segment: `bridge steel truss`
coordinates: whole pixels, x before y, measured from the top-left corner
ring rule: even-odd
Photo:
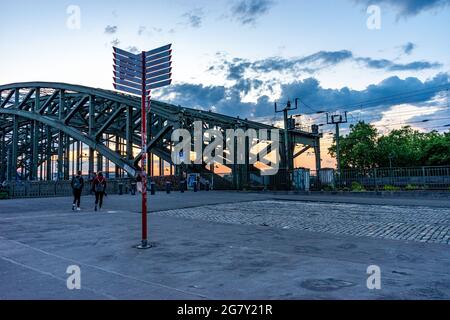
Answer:
[[[109,163],[115,163],[115,177],[121,177],[134,174],[139,168],[140,155],[136,151],[140,145],[140,99],[135,97],[106,90],[62,83],[28,82],[0,86],[0,180],[15,181],[19,171],[22,178],[29,180],[68,180],[73,172],[81,169],[84,158],[88,161],[89,172],[104,171],[109,172]],[[215,129],[224,132],[228,129],[266,129],[270,130],[276,128],[264,124],[204,111],[186,108],[157,101],[153,101],[148,123],[148,151],[149,159],[159,158],[170,164],[170,171],[179,172],[180,168],[172,165],[171,152],[173,146],[171,135],[174,129],[181,128],[194,132],[194,121],[202,121],[204,130]],[[295,145],[300,144],[305,146],[304,151],[314,147],[318,169],[320,169],[320,134],[288,130],[291,143],[289,149],[293,157],[289,162],[282,156],[282,168],[293,169],[292,160],[303,152],[294,155]],[[250,172],[257,171],[254,166],[247,165],[230,165],[233,178],[233,188],[240,189],[250,184]],[[199,173],[211,172],[206,165],[184,168]],[[148,171],[150,175],[155,174],[154,161],[148,161]],[[281,136],[282,149],[286,147]],[[279,135],[284,135],[287,131],[281,130]],[[85,155],[84,150],[89,150]]]

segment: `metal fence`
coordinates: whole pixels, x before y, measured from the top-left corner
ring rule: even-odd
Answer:
[[[17,181],[15,182],[9,182],[6,187],[0,187],[0,199],[15,198],[25,198],[66,197],[72,195],[71,181]],[[135,181],[132,179],[111,179],[107,181],[107,186],[106,193],[111,195],[123,193],[126,194],[135,189]],[[157,176],[149,178],[148,186],[150,189],[150,182],[154,182],[157,191],[162,191],[166,190],[166,183],[170,181],[173,191],[179,191],[181,179],[177,176]],[[221,187],[220,181],[216,179],[212,181],[210,176],[203,175],[202,178],[210,181],[210,186],[216,189]],[[83,190],[83,195],[89,195],[91,191],[89,183],[85,181],[85,187]]]
[[[333,174],[316,174],[314,179],[315,187],[334,187],[340,189],[349,189],[361,187],[367,190],[386,190],[390,191],[397,190],[449,190],[450,186],[450,166],[441,166],[437,167],[416,167],[394,168],[353,169],[341,170],[340,174],[334,171]]]
[[[361,170],[357,169],[343,170],[339,174],[333,169],[323,169],[319,171],[311,171],[307,170],[310,184],[310,190],[316,190],[337,189],[350,191],[359,188],[366,190],[385,190],[389,191],[404,190],[450,190],[450,166],[443,166],[439,167],[382,168]],[[0,198],[28,198],[47,197],[70,196],[72,192],[70,181],[20,181],[9,183],[6,188],[0,188]],[[297,179],[293,173],[286,170],[281,170],[277,175],[270,177],[265,177],[262,184],[267,190],[287,190],[295,188],[294,184]],[[110,194],[129,193],[132,188],[132,179],[117,179],[108,181],[108,186],[106,192]],[[165,190],[165,185],[167,181],[171,182],[173,191],[177,191],[180,184],[179,177],[172,176],[152,177],[151,181],[155,182],[157,190]],[[225,184],[221,183],[225,178],[216,178],[213,183],[216,190],[224,190],[233,188],[231,183]],[[82,193],[90,194],[90,188],[86,187]],[[303,190],[307,190],[307,186],[303,186]]]
[[[71,181],[18,181],[16,182],[11,182],[2,190],[7,194],[9,198],[22,198],[55,197],[71,196],[72,194]],[[127,192],[131,185],[130,180],[125,179],[123,180],[108,180],[107,188],[106,192],[109,194],[118,194],[121,187],[123,192]],[[91,188],[87,185],[83,190],[83,194],[87,195],[91,192]]]

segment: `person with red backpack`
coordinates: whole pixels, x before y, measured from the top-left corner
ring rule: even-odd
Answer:
[[[95,211],[102,208],[104,195],[105,195],[106,187],[107,186],[106,179],[101,172],[99,172],[94,180],[92,184],[92,189],[95,194]]]

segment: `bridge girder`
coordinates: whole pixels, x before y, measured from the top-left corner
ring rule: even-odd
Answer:
[[[135,155],[133,150],[140,147],[140,98],[101,89],[63,83],[39,82],[25,82],[0,86],[0,166],[0,180],[4,176],[14,179],[14,173],[18,167],[24,167],[31,172],[31,178],[36,179],[34,168],[48,162],[49,157],[58,155],[58,175],[66,164],[62,158],[68,154],[70,147],[79,142],[90,148],[90,158],[96,152],[133,176],[141,155]],[[274,127],[260,123],[218,114],[206,111],[192,109],[156,101],[152,101],[149,117],[149,134],[147,138],[150,142],[148,152],[170,163],[171,131],[181,127],[193,131],[194,121],[203,121],[205,128],[217,128],[222,131],[229,129],[275,129]],[[317,136],[305,134],[297,135],[297,140],[308,145],[317,145]],[[119,146],[125,145],[125,153],[110,148],[109,143],[119,141]],[[93,159],[89,159],[91,170],[93,165]],[[5,174],[6,166],[10,172]]]

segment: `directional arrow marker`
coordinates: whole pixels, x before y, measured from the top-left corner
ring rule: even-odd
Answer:
[[[168,44],[170,45],[163,46],[159,48],[153,49],[155,50],[148,51],[145,53],[146,57],[148,57],[159,53],[165,51],[170,50],[172,46],[172,44]]]

